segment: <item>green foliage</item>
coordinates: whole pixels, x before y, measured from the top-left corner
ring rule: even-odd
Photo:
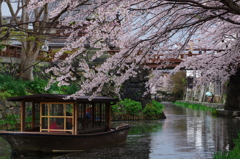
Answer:
[[[44,90],[47,84],[47,81],[44,80],[39,78],[34,78],[34,80],[32,81],[26,81],[25,83],[26,89],[30,92],[39,94],[48,93]]]
[[[53,84],[50,88],[51,89],[45,90],[45,88],[49,82],[45,80],[40,78],[36,78],[32,81],[22,81],[21,79],[10,77],[12,76],[4,75],[0,75],[0,99],[4,100],[8,98],[8,97],[17,96],[21,96],[29,94],[43,94],[47,93],[52,94],[72,94],[76,92],[79,89],[77,85],[76,84],[72,84],[68,86],[64,86],[58,87],[57,83]]]
[[[20,119],[19,115],[6,115],[5,122],[6,123],[13,125],[19,123],[19,119]]]
[[[1,44],[0,45],[0,52],[4,47],[5,49],[5,46]],[[1,42],[1,41],[0,40],[0,42]]]
[[[157,116],[162,114],[164,107],[164,105],[156,101],[152,100],[151,103],[147,103],[145,108],[143,110],[143,114],[149,116],[149,117],[153,116]]]
[[[79,87],[75,84],[74,83],[69,85],[70,86],[63,85],[65,86],[61,86],[59,87],[57,83],[54,83],[54,85],[53,83],[47,91],[47,93],[52,94],[72,94],[76,92],[78,89],[79,91]],[[47,82],[46,85],[43,87],[47,86]]]
[[[114,105],[112,105],[112,111],[115,113],[122,114],[127,113],[133,115],[137,115],[141,112],[142,108],[142,104],[139,102],[126,98],[127,99],[125,99]]]
[[[44,80],[40,78],[34,78],[34,80],[32,81],[27,81],[25,82],[27,90],[32,93],[42,94],[46,93],[53,94],[71,94],[75,93],[78,89],[77,85],[76,84],[72,84],[69,86],[63,86],[59,87],[56,82],[55,84],[54,82],[53,86],[52,84],[48,90],[45,90],[46,85],[47,87],[48,81]]]
[[[15,126],[15,124],[20,123],[20,119],[19,115],[7,115],[6,114],[5,119],[1,119],[0,121],[0,125],[6,125],[6,127],[8,130],[11,129],[16,129]]]
[[[122,104],[127,113],[131,114],[132,115],[138,115],[142,109],[142,104],[139,102],[126,98],[127,99],[125,99],[121,101],[120,100],[120,104]]]
[[[182,98],[184,94],[187,83],[186,78],[186,72],[184,71],[180,71],[175,74],[171,76],[171,80],[173,81],[173,85],[172,92],[173,93],[175,97],[180,98]]]
[[[71,25],[73,25],[77,23],[74,21],[69,23]]]
[[[20,122],[20,118],[19,115],[7,115],[6,114],[5,119],[1,119],[0,121],[0,125],[10,124],[8,125],[10,125],[10,129],[13,129],[15,125],[16,124]]]
[[[57,83],[54,83],[53,86],[52,84],[48,90],[48,93],[53,94],[72,94],[74,93],[79,89],[77,85],[76,84],[72,84],[68,86],[63,86],[59,87]]]
[[[42,40],[47,38],[46,37],[41,35],[38,35],[34,34],[34,36],[32,36],[28,34],[24,33],[26,32],[12,30],[10,32],[10,36],[15,39],[19,41],[20,42],[34,42],[39,44],[37,45],[41,45],[43,44],[39,42]]]
[[[25,39],[28,41],[36,41],[37,37],[35,36],[29,36]]]
[[[184,107],[196,110],[209,111],[213,112],[212,113],[216,112],[216,109],[215,108],[211,108],[198,104],[193,104],[181,102],[173,102],[174,105],[175,103],[175,105]]]
[[[24,84],[24,82],[22,80],[15,78],[12,77],[7,75],[0,75],[0,99],[4,100],[5,99],[12,96],[22,96],[27,94]]]
[[[127,98],[123,100],[117,103],[118,104],[111,105],[112,111],[115,114],[119,114],[117,115],[124,114],[128,114],[126,113],[133,115],[141,115],[143,114],[154,119],[159,117],[159,115],[162,115],[164,107],[164,105],[159,102],[152,100],[150,104],[149,102],[143,110],[142,108],[142,104],[139,102]]]
[[[7,92],[1,92],[0,95],[0,99],[4,100],[12,96],[9,92],[5,91]]]
[[[79,86],[78,88],[77,84],[73,84],[75,83],[71,84],[70,86],[65,86],[68,88],[65,90],[65,94],[72,94],[78,91],[79,90]]]
[[[124,114],[125,112],[124,108],[122,107],[121,106],[118,102],[117,104],[111,105],[112,112],[116,114]]]

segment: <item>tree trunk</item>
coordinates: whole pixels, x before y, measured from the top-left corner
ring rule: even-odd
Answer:
[[[23,44],[22,48],[21,57],[20,74],[20,78],[22,78],[24,80],[33,80],[33,67],[35,63],[38,56],[40,50],[40,46],[38,45],[39,41],[37,40],[34,42],[25,42],[21,44]]]
[[[35,57],[33,56],[29,56],[27,57],[24,59],[25,58],[21,58],[21,62],[22,60],[20,67],[20,78],[22,78],[24,80],[33,80],[33,66],[35,62]],[[23,56],[25,56],[24,54]]]
[[[17,8],[13,7],[11,1],[7,0],[0,0],[0,8],[3,2],[7,3],[7,7],[12,16],[11,21],[8,25],[9,25],[7,34],[0,36],[0,39],[5,40],[9,38],[9,36],[14,36],[14,40],[15,39],[22,43],[21,61],[21,65],[19,69],[19,77],[25,80],[33,80],[33,67],[37,59],[41,46],[46,38],[43,34],[48,35],[52,27],[55,27],[58,21],[58,19],[64,12],[59,13],[59,15],[55,17],[50,20],[48,17],[49,15],[48,11],[54,8],[52,6],[58,5],[58,1],[54,2],[50,9],[48,3],[41,7],[37,7],[37,8],[30,11],[27,10],[27,6],[31,0],[16,0],[17,4],[18,2]],[[17,28],[20,30],[13,30],[19,32],[15,38],[15,34],[10,35],[10,29]],[[0,34],[2,27],[3,23],[2,18],[2,10],[0,9]],[[18,13],[21,15],[20,18],[21,19],[17,18]],[[30,29],[29,24],[32,24]]]
[[[239,68],[234,76],[233,74],[230,78],[229,83],[227,87],[227,95],[226,102],[224,108],[226,110],[240,110],[240,79],[239,81],[240,77],[240,70]]]

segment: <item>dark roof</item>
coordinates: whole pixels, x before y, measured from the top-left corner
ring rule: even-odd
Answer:
[[[79,96],[75,99],[71,98],[69,99],[65,99],[65,98],[70,95],[58,94],[38,94],[34,95],[30,95],[14,97],[11,97],[6,100],[11,101],[17,101],[34,102],[73,102],[73,101],[89,103],[96,102],[116,102],[119,100],[116,98],[108,97],[98,96],[94,97],[90,102],[89,98],[92,96]]]

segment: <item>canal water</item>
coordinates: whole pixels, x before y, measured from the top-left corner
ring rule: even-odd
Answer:
[[[232,139],[237,137],[237,132],[240,131],[240,122],[238,118],[213,117],[209,111],[194,110],[173,105],[170,103],[162,103],[166,106],[164,112],[167,118],[168,119],[158,120],[123,122],[131,124],[132,128],[131,128],[126,142],[121,144],[112,146],[89,150],[89,151],[65,154],[60,154],[44,156],[21,156],[21,158],[30,159],[46,158],[47,159],[73,159],[77,158],[82,159],[211,159],[214,153],[220,151],[226,151],[234,147]],[[0,158],[10,158],[11,154],[10,146],[2,139],[0,139]],[[113,122],[113,125],[118,125],[120,122]]]

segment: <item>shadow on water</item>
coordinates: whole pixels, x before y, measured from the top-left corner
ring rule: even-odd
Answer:
[[[94,159],[149,159],[147,158],[156,159],[189,159],[196,158],[200,159],[211,158],[215,152],[233,148],[233,144],[232,139],[237,137],[237,133],[240,129],[239,119],[217,117],[213,117],[210,112],[206,111],[194,110],[173,105],[170,103],[164,103],[165,107],[164,112],[167,118],[163,120],[135,121],[128,122],[124,120],[124,123],[129,123],[132,127],[130,131],[126,142],[121,144],[89,150],[89,151],[65,154],[38,156],[34,156],[20,157],[28,159],[32,158],[36,159],[41,158],[63,159],[67,158]],[[4,150],[6,154],[0,154],[0,158],[8,154],[11,148],[2,146],[1,145],[0,150]],[[112,125],[118,125],[120,122],[113,122]],[[1,139],[0,142],[4,142]]]

